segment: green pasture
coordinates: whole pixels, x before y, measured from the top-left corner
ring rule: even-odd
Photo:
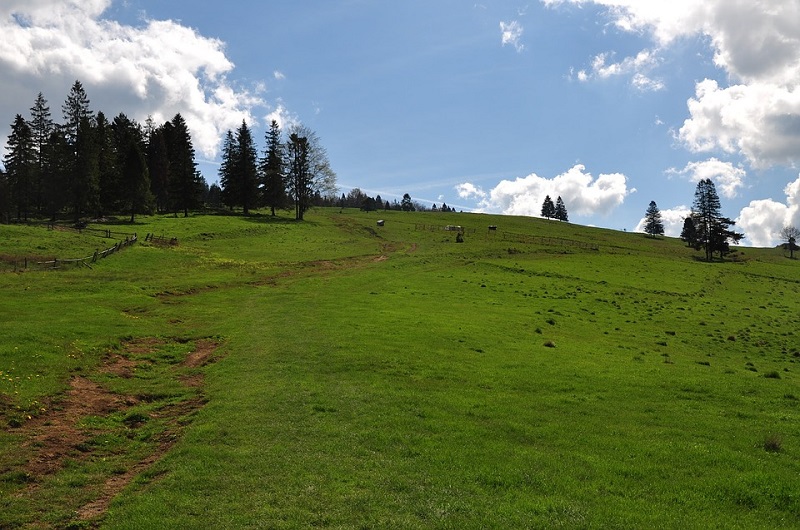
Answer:
[[[346,211],[319,209],[300,224],[286,217],[201,215],[142,217],[136,225],[116,225],[113,230],[178,237],[178,246],[158,246],[143,241],[87,268],[0,274],[0,528],[308,528],[795,528],[800,526],[800,326],[800,265],[777,249],[740,249],[726,262],[706,263],[679,241],[534,219],[468,214]],[[140,397],[131,409],[81,419],[87,439],[53,475],[31,476],[25,466],[36,450],[23,436],[26,423],[46,417],[78,374],[122,395]],[[25,226],[0,227],[0,256],[82,253],[96,243],[89,236]],[[105,482],[146,458],[167,434],[176,437],[168,452],[137,475],[100,516],[82,521],[78,510],[99,496]],[[213,363],[198,368],[181,364],[197,343],[206,339],[219,345]],[[102,372],[102,364],[115,354],[135,364],[132,378]],[[163,412],[194,400],[205,404],[174,421]],[[153,352],[131,352],[129,343],[157,338]],[[462,225],[465,242],[459,243],[446,225]],[[201,387],[185,386],[182,377],[203,375]]]

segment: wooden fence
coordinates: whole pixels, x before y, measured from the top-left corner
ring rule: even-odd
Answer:
[[[94,263],[136,243],[138,240],[136,233],[125,237],[125,239],[104,250],[96,250],[93,255],[82,258],[54,258],[53,260],[41,261],[25,258],[6,263],[7,266],[15,272],[34,269],[41,270],[53,270],[73,266],[77,267],[84,266],[91,268],[91,263]]]

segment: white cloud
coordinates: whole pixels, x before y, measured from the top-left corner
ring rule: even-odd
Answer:
[[[780,242],[779,232],[785,226],[794,226],[800,228],[800,177],[785,187],[786,204],[770,199],[751,201],[749,205],[742,209],[737,220],[737,230],[745,233],[746,242],[754,246],[769,247],[773,246]]]
[[[704,161],[688,163],[683,169],[679,170],[671,168],[665,172],[669,175],[673,175],[688,179],[693,182],[698,182],[705,179],[710,179],[722,189],[723,196],[730,198],[736,197],[738,193],[738,189],[744,186],[744,180],[746,176],[746,172],[741,166],[737,167],[728,162],[724,162],[712,157]]]
[[[279,80],[283,80],[285,79],[285,75],[281,72],[276,70],[276,71],[273,72],[273,75],[274,79]]]
[[[524,44],[521,43],[521,38],[525,28],[517,21],[515,20],[510,22],[500,22],[501,36],[501,41],[503,46],[509,44],[513,46],[518,53],[524,51]]]
[[[685,219],[691,215],[691,209],[682,205],[673,208],[664,210],[660,209],[661,216],[665,231],[665,235],[669,237],[679,237],[683,227]],[[643,216],[633,231],[644,233],[646,220]]]
[[[634,191],[627,188],[627,178],[621,174],[602,174],[595,180],[583,165],[578,164],[550,180],[534,174],[512,180],[502,180],[488,193],[469,183],[460,184],[457,189],[462,199],[479,198],[478,211],[511,215],[539,216],[545,196],[550,195],[553,200],[561,196],[570,215],[587,216],[610,214],[615,208],[623,203],[626,196]]]
[[[289,111],[285,106],[281,100],[278,100],[276,107],[263,117],[266,124],[270,124],[273,120],[277,122],[281,130],[287,130],[294,126],[300,125],[300,121],[299,117]]]
[[[24,109],[12,108],[27,92],[31,104],[40,90],[48,100],[55,120],[60,121],[60,106],[74,81],[81,80],[94,109],[112,115],[122,112],[142,122],[150,114],[159,122],[168,120],[180,111],[190,128],[197,153],[209,158],[216,155],[223,131],[237,126],[244,119],[253,124],[251,108],[264,104],[256,93],[230,83],[225,77],[235,67],[225,54],[223,41],[202,36],[195,30],[173,21],[146,20],[141,27],[128,26],[101,17],[112,0],[13,0],[3,2],[0,11],[0,91],[8,96],[0,104],[2,115],[12,115]]]
[[[769,167],[775,165],[794,165],[800,162],[800,53],[800,3],[793,1],[755,0],[647,0],[542,0],[545,5],[555,7],[564,4],[596,4],[607,8],[607,15],[621,31],[650,35],[660,51],[680,39],[700,36],[708,42],[713,52],[714,63],[726,73],[731,86],[720,87],[718,81],[706,79],[697,83],[696,96],[689,101],[689,115],[678,136],[691,151],[704,152],[719,149],[729,153],[741,153],[756,167]],[[602,71],[613,72],[624,67],[624,62],[618,65],[594,65],[599,77]]]
[[[613,57],[613,53],[602,53],[595,56],[592,61],[591,73],[584,70],[578,71],[578,79],[583,82],[587,82],[593,79],[606,79],[618,76],[631,76],[631,86],[641,91],[657,91],[665,88],[663,81],[652,78],[647,74],[660,64],[660,60],[655,53],[649,50],[643,50],[635,56],[625,58],[619,62],[608,63],[609,59]]]
[[[481,188],[474,185],[470,183],[457,184],[456,189],[458,196],[462,199],[484,199],[488,196]]]

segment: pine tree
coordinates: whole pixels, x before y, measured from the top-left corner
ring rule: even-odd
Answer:
[[[115,118],[114,124],[109,123],[103,112],[98,112],[96,119],[98,154],[99,187],[101,216],[119,210],[121,205],[120,188],[120,174],[117,156],[117,144],[115,136],[115,126],[119,118]]]
[[[68,180],[68,188],[70,200],[72,204],[75,222],[79,223],[82,216],[89,212],[97,211],[100,205],[99,182],[99,149],[96,129],[88,117],[83,117],[80,122],[77,132],[75,143],[73,147],[75,155],[75,163]]]
[[[37,210],[41,211],[43,207],[44,195],[44,189],[51,184],[48,180],[44,170],[45,161],[44,158],[44,152],[51,133],[54,129],[54,125],[48,104],[40,91],[31,110],[31,120],[28,122],[32,132],[36,157],[36,173],[34,179],[34,202]]]
[[[654,238],[659,235],[663,235],[665,230],[660,212],[655,201],[651,201],[646,211],[644,231]]]
[[[691,247],[695,247],[697,240],[697,236],[693,218],[690,216],[685,218],[683,228],[680,237],[687,245]]]
[[[203,180],[196,169],[195,153],[188,127],[180,112],[171,121],[166,123],[164,128],[169,162],[169,192],[172,210],[176,213],[181,209],[184,213],[184,217],[188,217],[190,209],[198,207],[201,203],[203,190],[202,186]]]
[[[404,211],[413,211],[414,209],[413,203],[410,194],[406,193],[405,193],[402,198],[401,205],[401,209]]]
[[[542,205],[541,213],[541,217],[548,219],[554,218],[556,213],[555,205],[549,195],[546,195]]]
[[[232,209],[236,205],[236,201],[239,194],[238,185],[238,181],[235,176],[237,155],[236,150],[236,142],[232,131],[228,130],[223,140],[221,156],[221,162],[218,174],[221,190],[220,197],[223,204],[228,206]]]
[[[16,211],[17,219],[27,220],[33,203],[35,177],[37,165],[35,146],[31,129],[26,121],[21,115],[17,114],[11,128],[11,132],[8,138],[7,147],[7,152],[4,158],[4,162],[6,169],[11,204]]]
[[[568,216],[566,207],[561,197],[558,196],[555,207],[555,211],[554,216],[557,220],[561,221],[568,222]]]
[[[237,131],[236,136],[237,147],[236,152],[238,156],[235,164],[236,172],[235,170],[236,177],[239,181],[239,197],[238,202],[243,208],[243,214],[248,215],[251,208],[257,207],[258,203],[258,175],[257,152],[251,131],[244,120]]]
[[[59,213],[67,203],[68,199],[67,192],[71,177],[74,171],[75,159],[73,148],[69,144],[62,128],[57,126],[51,133],[45,148],[43,171],[46,176],[46,184],[43,190],[44,209],[50,217],[51,222],[55,222]]]
[[[287,202],[286,191],[286,185],[284,173],[284,149],[281,140],[281,132],[278,122],[273,120],[266,134],[266,151],[260,167],[261,179],[262,204],[271,209],[271,215],[275,216],[275,208],[284,208]]]
[[[85,119],[91,120],[95,117],[90,109],[90,101],[80,81],[76,80],[71,88],[70,92],[65,102],[62,106],[62,110],[64,118],[64,123],[62,126],[69,143],[74,146],[77,142],[78,129],[80,128],[81,121]]]
[[[720,212],[721,208],[720,201],[714,185],[710,178],[699,181],[696,188],[694,201],[692,209],[692,215],[696,233],[696,247],[705,249],[706,260],[711,262],[713,255],[712,234],[712,230],[715,223],[721,216]]]
[[[166,141],[166,135],[164,126],[158,127],[148,126],[146,130],[150,131],[147,137],[147,162],[151,185],[151,190],[155,198],[156,209],[160,212],[166,212],[169,208],[169,166],[170,166]]]

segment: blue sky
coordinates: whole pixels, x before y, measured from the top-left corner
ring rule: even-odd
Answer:
[[[180,111],[191,127],[201,171],[210,183],[217,179],[219,146],[223,133],[247,119],[263,147],[263,133],[271,118],[286,126],[299,121],[317,131],[344,192],[353,186],[391,201],[408,192],[416,201],[449,205],[463,210],[538,216],[545,193],[564,198],[572,222],[635,231],[652,199],[663,212],[669,234],[676,236],[691,205],[697,179],[714,179],[725,215],[736,219],[748,245],[776,245],[782,225],[800,226],[800,90],[800,7],[794,1],[739,0],[558,0],[471,2],[454,0],[386,2],[366,0],[212,2],[204,0],[4,0],[0,5],[0,135],[6,138],[15,114],[26,113],[41,90],[57,120],[72,81],[82,80],[95,110],[163,121]]]

